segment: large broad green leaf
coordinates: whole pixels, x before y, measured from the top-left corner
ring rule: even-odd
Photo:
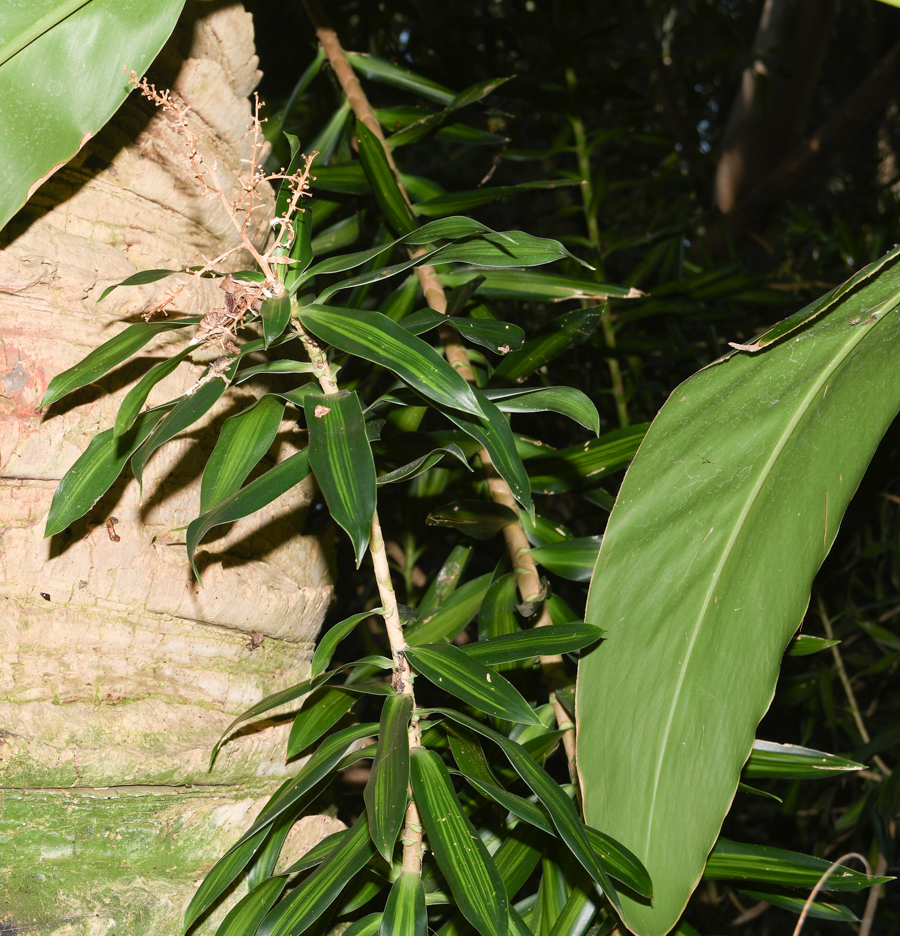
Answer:
[[[409,782],[409,748],[408,729],[413,707],[413,698],[411,694],[389,695],[385,700],[380,723],[378,749],[364,793],[364,797],[371,838],[380,854],[390,863],[393,849],[405,815]]]
[[[22,4],[3,4],[3,33],[0,37],[0,125],[4,127],[0,145],[0,229],[48,177],[65,164],[103,127],[133,88],[125,69],[143,75],[168,38],[183,7],[184,0],[159,0],[151,5],[141,0],[31,0]]]
[[[625,480],[609,522],[591,588],[586,618],[608,631],[603,647],[581,659],[578,687],[579,755],[587,821],[622,841],[645,863],[655,886],[653,907],[623,898],[626,925],[644,936],[665,933],[675,924],[699,878],[731,802],[757,726],[772,699],[781,656],[805,614],[813,576],[830,549],[843,514],[880,439],[900,407],[900,317],[893,308],[900,297],[900,266],[892,262],[820,315],[817,320],[757,354],[738,353],[703,370],[676,389],[653,424]],[[865,317],[875,306],[884,310],[873,320]]]
[[[304,409],[309,430],[310,464],[333,518],[349,535],[353,544],[358,568],[368,546],[370,531],[377,500],[375,468],[359,397],[355,392],[344,391],[334,394],[308,394],[304,399]]]

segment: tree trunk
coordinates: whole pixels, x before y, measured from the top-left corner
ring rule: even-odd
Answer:
[[[0,255],[0,586],[4,631],[0,660],[0,931],[81,936],[120,933],[174,936],[198,881],[242,831],[286,773],[283,757],[288,722],[284,718],[254,723],[223,747],[212,773],[206,772],[210,748],[234,716],[265,695],[305,678],[313,639],[331,599],[330,558],[316,538],[302,534],[311,488],[296,488],[261,513],[224,529],[200,549],[205,589],[192,580],[180,531],[199,511],[198,467],[215,441],[209,430],[252,399],[243,386],[227,394],[205,423],[157,452],[144,474],[143,504],[134,480],[120,480],[84,519],[49,541],[41,537],[54,487],[97,432],[112,425],[118,405],[133,380],[184,340],[165,336],[149,346],[148,360],[125,366],[41,414],[37,407],[49,380],[134,320],[169,284],[119,289],[98,304],[102,289],[141,269],[180,268],[216,255],[236,241],[221,208],[194,184],[183,145],[166,116],[132,95],[108,127],[69,165],[50,179],[7,228]],[[249,95],[259,78],[250,17],[238,3],[205,3],[189,8],[150,75],[160,88],[170,87],[189,105],[209,160],[234,189],[248,153]],[[192,385],[221,347],[196,352],[154,391],[148,405],[171,399]],[[334,828],[334,820],[314,816],[298,825],[286,853],[295,856]],[[181,305],[200,312],[223,304],[215,281],[206,281]],[[293,425],[286,422],[271,455],[281,460],[295,448]],[[255,237],[265,240],[268,214],[261,210]],[[197,931],[212,932],[221,909]],[[236,258],[231,269],[247,268],[248,259]],[[105,525],[115,515],[114,537]]]

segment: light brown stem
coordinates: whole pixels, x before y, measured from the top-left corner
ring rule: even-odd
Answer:
[[[868,895],[863,918],[860,925],[859,936],[870,936],[880,898],[882,894],[883,884],[876,884],[870,891]],[[874,874],[877,878],[885,875],[888,867],[886,858],[883,854],[879,853]]]

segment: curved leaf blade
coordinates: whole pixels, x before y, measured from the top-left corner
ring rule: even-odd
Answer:
[[[427,936],[428,929],[426,897],[421,875],[410,871],[402,871],[394,882],[385,907],[380,929],[381,936]]]
[[[216,932],[216,936],[244,936],[255,933],[259,925],[280,896],[287,884],[287,877],[267,878],[254,888],[235,905],[222,922]]]
[[[495,637],[464,645],[460,650],[471,659],[477,660],[488,667],[534,657],[571,653],[596,643],[604,634],[599,628],[591,624],[577,622],[567,624],[536,627],[524,632]]]
[[[512,390],[486,389],[481,391],[486,397],[496,403],[501,412],[553,412],[566,416],[599,436],[600,424],[599,414],[593,403],[587,395],[572,387],[547,387],[545,388],[529,388],[516,391]]]
[[[357,119],[356,130],[359,158],[379,205],[384,213],[390,227],[402,235],[415,230],[418,226],[409,204],[399,186],[394,171],[388,162],[384,144],[361,120]]]
[[[152,367],[128,393],[122,402],[118,410],[114,426],[114,437],[118,438],[132,427],[149,394],[154,386],[174,371],[190,352],[194,349],[189,345],[173,357],[163,361]]]
[[[290,759],[307,748],[334,726],[349,710],[356,700],[353,695],[338,688],[324,686],[311,693],[294,719],[287,745],[286,758]]]
[[[653,424],[625,480],[607,530],[590,593],[586,618],[609,630],[602,652],[581,659],[579,685],[579,743],[587,820],[627,843],[646,865],[655,885],[652,909],[623,898],[626,925],[646,936],[664,933],[675,923],[700,877],[738,783],[757,726],[771,701],[781,657],[807,607],[812,579],[833,542],[839,521],[882,435],[900,407],[900,370],[897,366],[900,315],[886,309],[878,320],[853,325],[873,306],[893,303],[900,294],[900,266],[893,262],[806,327],[757,355],[736,354],[698,373],[676,389]],[[644,743],[635,747],[631,733],[638,718]]]
[[[492,575],[487,573],[457,588],[441,603],[405,629],[405,640],[412,646],[452,639],[464,629],[477,614],[491,581]]]
[[[411,773],[413,790],[430,848],[461,912],[477,931],[488,936],[508,936],[508,901],[502,879],[486,848],[469,820],[460,807],[447,770],[437,753],[418,747],[412,752]]]
[[[408,730],[413,708],[413,698],[410,694],[389,695],[385,700],[381,716],[378,747],[369,781],[364,789],[364,797],[371,838],[379,853],[390,864],[395,843],[404,819],[409,783],[409,749]]]
[[[564,541],[534,548],[529,551],[537,564],[558,575],[569,580],[582,582],[590,580],[602,543],[602,537],[595,536],[569,538]]]
[[[315,678],[326,670],[339,643],[353,631],[359,623],[371,616],[383,614],[383,608],[378,608],[353,615],[335,624],[326,631],[315,650],[311,664],[311,677]]]
[[[518,514],[508,507],[491,501],[469,500],[457,500],[431,511],[425,520],[428,525],[452,528],[476,539],[490,539],[505,527],[518,522]]]
[[[451,90],[410,70],[401,68],[384,59],[364,53],[346,53],[352,67],[370,80],[399,88],[408,91],[445,106],[451,105],[456,96]]]
[[[290,321],[291,309],[291,301],[288,293],[284,291],[277,295],[264,299],[260,308],[260,318],[262,318],[265,348],[268,348],[274,340],[281,336]]]
[[[757,739],[742,772],[742,776],[748,779],[760,778],[809,779],[825,779],[839,772],[849,772],[864,769],[865,765],[839,756],[796,745],[784,745]]]

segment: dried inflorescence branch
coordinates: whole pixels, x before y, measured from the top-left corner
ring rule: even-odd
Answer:
[[[218,269],[223,262],[236,252],[246,250],[251,254],[266,279],[260,284],[251,284],[227,275],[221,285],[226,294],[225,306],[212,310],[204,317],[194,343],[218,340],[229,353],[236,353],[237,347],[231,339],[249,311],[258,311],[263,300],[282,289],[273,267],[292,262],[284,255],[294,239],[293,219],[304,196],[310,196],[311,166],[317,152],[305,157],[302,168],[290,175],[284,169],[268,174],[262,166],[266,143],[259,114],[261,103],[255,94],[252,119],[248,134],[250,138],[250,155],[247,174],[239,179],[240,193],[232,200],[226,194],[216,172],[216,165],[206,162],[200,147],[201,138],[190,127],[188,109],[167,90],[161,92],[144,78],[140,79],[134,71],[128,71],[129,76],[135,88],[169,115],[174,129],[184,140],[190,165],[204,195],[219,199],[241,241],[213,259],[205,259],[203,267],[189,269],[190,277],[144,313],[144,320],[149,320],[168,306],[197,279]],[[265,184],[283,180],[287,183],[291,196],[283,215],[271,221],[276,234],[264,252],[259,251],[248,235],[252,213],[263,204],[260,189]]]

